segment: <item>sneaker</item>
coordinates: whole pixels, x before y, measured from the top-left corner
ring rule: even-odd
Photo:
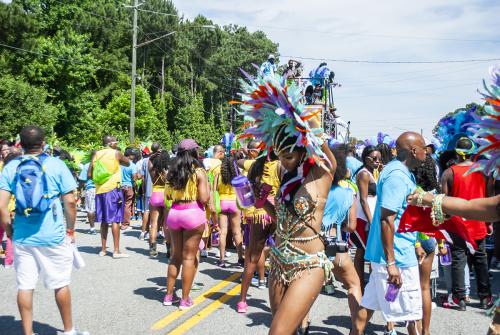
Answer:
[[[200,255],[200,256],[206,258],[204,257],[208,257],[208,251],[206,250],[201,250]]]
[[[88,232],[88,234],[92,235],[96,235],[97,233],[95,228],[90,228]]]
[[[393,330],[384,330],[384,333],[382,334],[387,335],[397,335],[397,333],[395,329],[391,329]]]
[[[216,264],[218,267],[222,268],[226,268],[226,265],[224,261],[219,260]]]
[[[180,299],[174,294],[170,295],[166,294],[164,298],[163,303],[164,306],[170,306],[174,304],[175,303],[179,302]]]
[[[145,239],[146,232],[141,232],[139,238],[139,240],[144,241]]]
[[[455,296],[454,298],[451,294],[448,296],[448,300],[443,303],[443,306],[444,308],[453,309],[460,311],[466,311],[466,304],[465,300],[458,300]]]
[[[163,240],[164,238],[163,234],[160,230],[160,232],[158,232],[157,239],[159,239]]]
[[[113,258],[115,259],[128,258],[129,256],[129,255],[124,253],[118,252],[114,253],[113,254]]]
[[[225,254],[225,256],[226,258],[231,257],[232,253],[231,255],[231,252],[226,251]]]
[[[186,299],[188,300],[180,299],[180,303],[179,308],[181,310],[185,310],[189,309],[193,306],[193,302],[191,298]]]
[[[492,296],[488,296],[490,297],[480,299],[480,307],[478,308],[485,310],[491,308],[493,305],[493,301]]]
[[[106,251],[100,251],[99,254],[100,257],[106,256],[107,252],[106,254]]]
[[[267,288],[266,281],[267,280],[259,280],[258,283],[258,288],[261,289],[265,289]]]
[[[243,268],[244,266],[244,260],[243,258],[239,258],[237,264],[238,266]]]
[[[155,249],[151,249],[149,253],[149,257],[154,258],[156,258],[158,255],[158,251]]]
[[[251,280],[251,284],[256,287],[259,287],[259,282],[258,278],[253,277]]]
[[[335,289],[334,285],[330,284],[328,284],[324,286],[326,294],[331,295],[333,295],[335,293]]]
[[[246,302],[245,301],[241,301],[237,303],[237,311],[238,313],[242,313],[243,314],[247,312],[248,306]]]

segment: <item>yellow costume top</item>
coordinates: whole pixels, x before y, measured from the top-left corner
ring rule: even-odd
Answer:
[[[185,188],[181,190],[175,189],[167,183],[164,188],[165,195],[166,199],[171,200],[175,203],[176,202],[188,202],[197,201],[198,197],[197,182],[197,174],[199,171],[203,171],[203,173],[206,173],[203,168],[196,168],[195,171],[188,181]]]
[[[93,162],[100,160],[108,171],[113,174],[104,184],[100,185],[96,184],[96,194],[101,194],[109,192],[115,189],[120,187],[122,178],[120,165],[118,160],[116,157],[116,150],[111,148],[107,148],[98,151],[95,156]]]
[[[221,171],[221,166],[218,166],[214,171],[214,176],[217,181],[217,185],[215,187],[216,189],[219,193],[220,200],[231,201],[236,201],[236,194],[232,185],[230,184],[224,184],[222,180]]]

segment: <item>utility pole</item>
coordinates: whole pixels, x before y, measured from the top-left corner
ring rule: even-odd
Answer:
[[[136,67],[137,57],[136,53],[137,45],[137,30],[138,26],[137,22],[138,12],[138,0],[134,0],[134,4],[133,9],[134,10],[133,17],[133,30],[132,45],[133,43],[132,52],[132,67],[131,90],[131,94],[130,117],[130,144],[133,144],[135,141],[135,101],[136,79]]]
[[[164,102],[164,88],[165,84],[164,69],[164,64],[165,56],[163,56],[162,59],[161,77],[162,80],[161,85],[161,101]]]

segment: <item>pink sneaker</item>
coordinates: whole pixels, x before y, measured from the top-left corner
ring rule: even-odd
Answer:
[[[168,295],[165,295],[163,303],[164,306],[170,306],[174,303],[175,303],[179,302],[179,298],[173,294],[171,295],[166,294]]]
[[[191,298],[186,299],[188,300],[180,299],[180,303],[179,308],[181,310],[186,310],[192,307],[193,306],[193,302]]]
[[[237,303],[237,312],[242,314],[246,313],[248,308],[248,304],[245,301],[241,301]]]

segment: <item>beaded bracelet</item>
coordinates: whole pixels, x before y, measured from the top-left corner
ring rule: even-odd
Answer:
[[[423,207],[423,199],[426,194],[426,192],[419,192],[418,196],[417,197],[417,206],[422,207]]]
[[[432,209],[431,213],[432,223],[434,226],[438,226],[442,224],[443,223],[445,218],[444,214],[442,210],[442,202],[445,195],[443,194],[439,194],[434,197],[432,204]]]

